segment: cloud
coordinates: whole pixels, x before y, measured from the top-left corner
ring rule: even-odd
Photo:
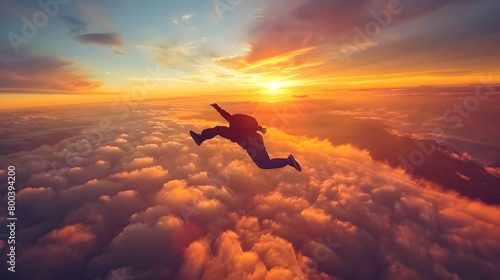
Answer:
[[[278,170],[260,170],[239,146],[220,138],[215,138],[198,147],[186,133],[191,129],[198,131],[214,121],[216,112],[206,113],[199,109],[206,118],[197,123],[187,118],[177,118],[175,112],[189,110],[183,105],[170,103],[171,109],[144,104],[140,112],[135,113],[134,120],[116,124],[116,128],[103,134],[101,141],[75,166],[54,170],[51,162],[66,164],[66,158],[81,140],[74,136],[27,151],[17,151],[1,156],[0,161],[15,165],[18,172],[17,195],[19,228],[16,236],[17,254],[20,265],[34,269],[18,271],[23,278],[70,279],[92,279],[110,277],[114,272],[124,270],[136,279],[246,279],[397,279],[401,274],[416,279],[494,279],[499,273],[499,207],[472,200],[425,180],[417,180],[381,161],[374,160],[370,152],[349,144],[333,144],[329,140],[289,134],[291,127],[271,126],[265,137],[266,145],[272,157],[293,154],[304,168],[301,174],[290,167]],[[113,114],[102,109],[97,115],[87,113],[92,107],[83,107],[72,112],[77,128],[88,128],[88,124]],[[53,117],[53,124],[60,123],[56,112],[45,109],[40,114]],[[35,118],[23,129],[36,131],[38,124]],[[7,203],[6,193],[2,192],[0,203]],[[235,103],[231,109],[252,105]],[[0,172],[0,180],[6,181],[5,172]],[[0,246],[3,255],[7,246]]]
[[[88,33],[88,23],[84,20],[69,16],[63,15],[59,17],[68,24],[70,28],[70,33],[75,36],[73,37],[78,41],[85,44],[97,45],[102,47],[109,48],[122,47],[124,46],[124,42],[121,34],[114,32]],[[102,28],[108,30],[107,26],[106,21],[98,12],[93,9],[89,7],[85,7],[85,10],[94,17],[98,21],[100,22]],[[126,52],[114,49],[112,53],[119,55],[127,55]]]
[[[65,15],[60,16],[60,18],[66,22],[70,27],[71,28],[70,33],[75,35],[79,35],[87,32],[88,24],[86,21],[73,17]]]
[[[182,15],[182,19],[187,22],[188,21],[195,15],[193,14],[184,14],[186,15]]]
[[[152,166],[154,162],[154,158],[152,157],[144,157],[140,158],[135,158],[130,162],[125,163],[123,164],[123,168],[127,170],[135,170],[141,168],[150,167]]]
[[[183,42],[175,41],[164,44],[150,43],[143,44],[138,47],[152,59],[168,69],[167,73],[174,79],[193,83],[208,84],[227,82],[240,83],[251,80],[251,76],[238,74],[235,70],[224,67],[216,61],[218,56],[204,39],[187,42]]]
[[[425,117],[417,114],[407,114],[408,110],[413,110],[418,102],[423,107],[433,97],[424,96],[418,98],[413,96],[398,102],[390,98],[373,99],[369,107],[373,106],[373,111],[358,102],[344,102],[340,108],[332,103],[319,100],[289,102],[278,109],[274,106],[259,106],[257,118],[264,126],[285,127],[294,134],[303,135],[313,135],[322,139],[327,139],[335,145],[351,144],[360,149],[367,150],[374,159],[387,162],[393,167],[407,168],[415,178],[424,178],[446,188],[455,190],[466,196],[474,199],[478,198],[488,203],[499,204],[498,190],[494,186],[499,184],[498,178],[488,173],[485,168],[489,166],[495,166],[498,159],[498,153],[490,151],[479,152],[486,148],[481,144],[472,144],[479,135],[487,135],[489,115],[494,111],[495,104],[484,104],[483,109],[470,115],[469,127],[458,130],[453,129],[443,119],[443,113],[454,105],[454,97],[445,98],[435,102],[435,107],[429,110]],[[471,160],[455,149],[474,152],[474,158],[482,158],[482,160]],[[431,135],[425,133],[416,135],[401,134],[396,131],[425,131]],[[425,161],[415,164],[413,156],[427,151],[420,160]],[[482,136],[480,143],[496,143],[487,136]],[[456,136],[468,143],[457,144]],[[435,135],[431,133],[437,129],[442,132]],[[377,109],[384,106],[385,110]],[[444,138],[437,138],[440,134]],[[459,176],[457,172],[465,176]],[[466,177],[474,179],[467,180]]]
[[[260,13],[259,19],[245,35],[237,51],[219,53],[207,51],[217,44],[209,40],[202,42],[172,42],[168,44],[140,47],[157,61],[174,70],[174,75],[185,81],[204,84],[215,83],[236,85],[259,89],[268,82],[278,81],[287,82],[290,88],[301,88],[307,86],[318,90],[325,83],[337,88],[351,88],[355,86],[386,87],[387,82],[399,82],[398,86],[413,85],[418,78],[435,83],[429,76],[444,79],[451,83],[459,83],[465,80],[470,81],[485,71],[495,72],[495,65],[489,61],[498,60],[498,54],[491,43],[480,47],[484,58],[473,62],[467,61],[469,69],[463,69],[465,52],[470,56],[477,54],[477,47],[470,42],[492,38],[492,30],[484,22],[494,22],[498,5],[488,0],[481,0],[482,5],[470,1],[440,2],[426,0],[419,2],[365,0],[353,2],[337,1],[292,1],[271,2]],[[468,10],[468,17],[462,21],[453,20],[461,14]],[[367,36],[366,26],[374,28],[375,36]],[[470,34],[475,40],[464,40],[463,34]],[[447,50],[451,42],[458,47],[452,51]],[[174,19],[177,24],[182,23],[181,19]]]
[[[181,16],[178,18],[176,17],[172,18],[172,23],[176,24],[174,25],[180,25],[189,28],[189,31],[196,31],[196,27],[193,25],[189,23],[191,18],[193,18],[195,14],[193,13],[189,14],[185,14]]]
[[[483,59],[465,62],[464,54],[470,57],[478,53],[478,46],[470,43],[492,37],[491,22],[497,22],[493,11],[498,11],[498,4],[487,0],[482,1],[479,6],[477,2],[465,1],[433,1],[427,0],[418,2],[366,0],[353,2],[339,1],[293,1],[274,1],[262,10],[260,18],[243,39],[248,46],[249,51],[227,61],[220,61],[227,67],[246,74],[250,68],[267,81],[279,78],[316,84],[329,83],[338,86],[352,87],[352,82],[359,86],[360,80],[381,80],[379,87],[384,87],[388,80],[392,82],[397,79],[405,78],[405,84],[411,84],[416,76],[429,79],[428,75],[415,73],[431,68],[452,70],[461,69],[466,62],[473,74],[461,74],[468,80],[485,71],[496,72],[494,64],[489,61],[498,59],[498,54],[491,43],[480,47]],[[463,15],[467,11],[467,18],[460,21],[455,20],[457,16]],[[436,71],[435,76],[450,79],[446,74]],[[448,48],[450,44],[457,45],[455,49],[450,52]],[[464,40],[463,34],[476,38]],[[458,78],[452,82],[461,83]]]
[[[77,35],[76,38],[79,41],[86,44],[94,44],[103,47],[120,47],[124,46],[124,43],[121,34],[117,33],[90,33],[86,34]]]
[[[353,28],[357,26],[363,26],[374,19],[371,12],[376,13],[388,7],[388,1],[367,0],[354,2],[336,1],[325,1],[286,1],[287,8],[283,9],[284,1],[279,1],[274,3],[264,11],[262,21],[252,29],[248,38],[252,46],[252,50],[247,59],[250,63],[307,47],[337,43],[346,38],[353,32]],[[390,25],[400,24],[419,17],[423,17],[451,4],[444,2],[424,1],[414,5],[398,1],[392,1],[399,12],[391,15]]]
[[[66,244],[73,247],[83,249],[88,249],[88,246],[93,242],[94,236],[90,229],[82,224],[78,224],[74,225],[68,225],[61,229],[54,230],[42,238],[40,240],[40,244],[55,244],[59,243]]]
[[[94,236],[89,227],[82,224],[76,224],[74,225],[68,225],[60,229],[55,229],[43,237],[39,239],[36,245],[28,249],[17,261],[22,265],[27,264],[32,265],[33,272],[32,276],[38,278],[43,278],[48,274],[58,277],[70,276],[74,270],[79,270],[84,262],[84,255],[92,253],[95,249]]]
[[[127,53],[115,50],[113,52],[114,54],[123,55],[127,55]]]
[[[87,73],[81,70],[75,69],[75,63],[70,60],[56,56],[42,55],[25,51],[13,57],[4,52],[0,52],[0,93],[60,94],[98,94],[97,90],[105,83],[100,81],[93,81]]]
[[[205,48],[205,43],[201,41],[197,41],[195,42],[189,42],[185,43],[177,42],[173,42],[161,45],[155,44],[145,44],[140,46],[141,49],[165,66],[180,71],[196,73],[202,65],[209,63],[212,56],[216,56],[209,49]]]
[[[290,276],[305,276],[299,272],[292,275],[288,275],[290,269],[297,266],[300,261],[306,261],[304,257],[295,255],[295,252],[291,244],[281,238],[270,235],[262,235],[249,251],[243,250],[241,242],[241,236],[232,231],[227,231],[220,235],[216,242],[217,252],[215,256],[211,256],[209,245],[206,240],[192,242],[186,251],[186,264],[181,270],[180,279],[212,279],[216,277],[224,279],[285,279]],[[266,267],[271,267],[270,271]]]

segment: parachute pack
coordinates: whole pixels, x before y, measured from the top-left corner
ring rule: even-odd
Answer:
[[[258,129],[258,123],[256,119],[248,115],[242,114],[233,114],[231,118],[230,124],[230,128],[233,128],[239,130],[256,132]]]

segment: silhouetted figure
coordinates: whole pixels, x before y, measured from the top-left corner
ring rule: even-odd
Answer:
[[[289,165],[293,167],[298,171],[301,171],[300,166],[293,156],[289,154],[288,158],[278,158],[270,159],[263,142],[263,137],[258,132],[266,133],[267,129],[259,126],[254,117],[242,114],[238,114],[232,115],[227,112],[214,103],[215,104],[210,104],[230,123],[229,127],[225,126],[216,126],[216,127],[203,130],[201,134],[198,134],[192,131],[190,133],[195,142],[199,146],[206,140],[211,139],[217,135],[237,143],[243,148],[244,148],[258,167],[262,169],[268,169],[281,168]]]

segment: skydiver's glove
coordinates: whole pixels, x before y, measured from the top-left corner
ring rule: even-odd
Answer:
[[[215,103],[211,104],[210,105],[218,111],[222,109]]]

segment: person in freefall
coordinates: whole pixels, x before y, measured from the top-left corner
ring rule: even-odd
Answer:
[[[257,121],[253,117],[242,114],[236,114],[232,115],[227,112],[214,103],[210,105],[215,108],[229,123],[229,127],[225,126],[216,126],[216,127],[203,130],[201,134],[190,131],[191,136],[199,147],[203,141],[214,138],[217,135],[237,143],[243,148],[244,148],[258,167],[262,169],[270,169],[281,168],[289,165],[293,167],[298,171],[301,171],[301,167],[291,154],[286,158],[276,158],[270,159],[263,142],[263,137],[257,132],[266,133],[267,129],[259,126]]]

